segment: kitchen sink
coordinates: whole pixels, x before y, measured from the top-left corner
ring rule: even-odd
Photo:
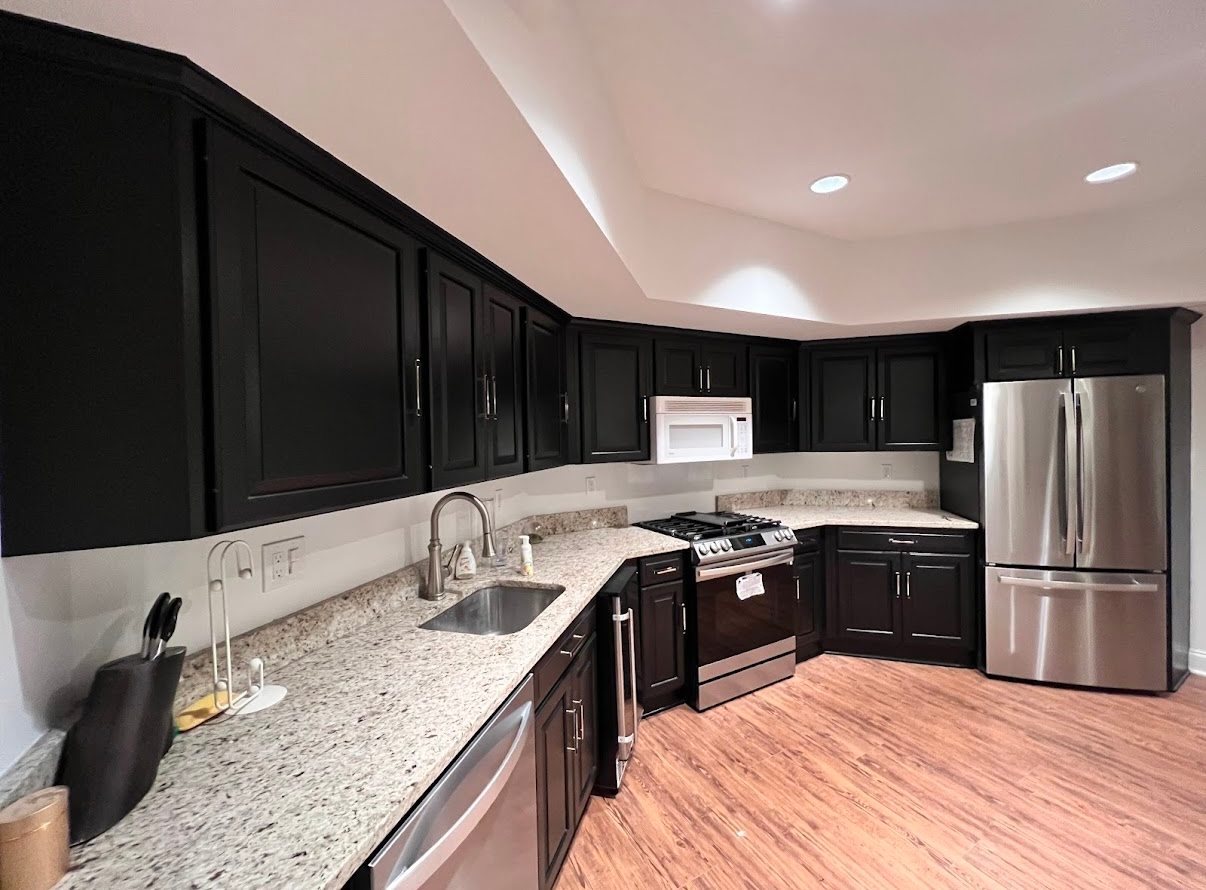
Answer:
[[[515,633],[526,627],[556,600],[565,587],[546,588],[517,586],[491,586],[477,590],[433,618],[419,625],[424,629],[482,635],[505,635]]]

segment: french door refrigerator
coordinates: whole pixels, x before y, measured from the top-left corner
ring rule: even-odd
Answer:
[[[985,583],[985,671],[991,675],[1094,687],[1159,691],[1168,690],[1168,565],[1165,378],[1161,375],[988,383],[983,386]]]

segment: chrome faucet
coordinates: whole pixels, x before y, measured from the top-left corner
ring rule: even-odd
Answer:
[[[495,550],[492,525],[485,506],[481,500],[471,493],[458,491],[450,493],[439,500],[434,507],[431,516],[431,536],[429,544],[429,556],[426,587],[421,593],[422,599],[437,600],[444,596],[446,573],[450,573],[443,564],[443,550],[439,535],[439,517],[445,505],[454,500],[466,500],[476,508],[482,520],[483,531],[481,556],[484,560],[494,558]]]

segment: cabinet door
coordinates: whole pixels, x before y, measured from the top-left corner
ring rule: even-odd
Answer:
[[[704,372],[699,349],[696,343],[690,341],[659,338],[655,344],[655,383],[654,392],[658,395],[692,396],[701,394],[704,390]]]
[[[837,586],[836,606],[837,610],[836,634],[851,639],[877,640],[885,642],[897,639],[899,624],[897,618],[901,584],[900,571],[900,554],[883,552],[838,551],[836,556]]]
[[[527,471],[534,471],[563,465],[568,462],[569,424],[570,408],[567,381],[567,368],[564,327],[537,310],[527,309],[526,313]]]
[[[798,598],[796,628],[797,643],[810,643],[819,640],[821,635],[824,589],[824,562],[822,554],[817,551],[796,554],[795,565]]]
[[[878,376],[877,447],[882,450],[935,450],[941,447],[943,410],[941,354],[937,344],[921,343],[879,348],[877,355]]]
[[[576,750],[579,744],[574,729],[575,710],[572,704],[572,675],[567,674],[536,712],[536,743],[538,850],[542,890],[551,887],[568,852],[575,824],[573,791]]]
[[[794,350],[755,346],[750,349],[750,387],[753,406],[753,449],[755,453],[792,452],[797,450],[798,411],[797,382]]]
[[[987,331],[985,343],[986,363],[986,380],[993,381],[1044,379],[1062,376],[1067,370],[1063,355],[1063,337],[1061,328],[1053,322],[1050,326],[1037,327],[1031,326],[998,328]]]
[[[972,601],[971,557],[967,555],[907,553],[904,557],[903,568],[905,580],[901,627],[904,642],[971,647]]]
[[[581,650],[570,669],[572,680],[572,695],[571,706],[578,710],[578,749],[575,753],[574,785],[573,792],[575,822],[580,819],[594,786],[598,768],[597,699],[597,639],[592,635]]]
[[[1128,316],[1121,319],[1106,319],[1065,326],[1064,335],[1068,374],[1080,377],[1092,376],[1164,373],[1167,369],[1167,322],[1162,319]]]
[[[488,382],[488,415],[486,427],[487,478],[498,478],[523,472],[524,459],[524,427],[522,409],[522,327],[521,304],[514,298],[487,284],[484,288],[486,337],[485,369]]]
[[[704,374],[704,393],[710,396],[731,397],[745,397],[750,394],[747,379],[748,350],[745,343],[739,342],[718,343],[704,342],[700,353]]]
[[[587,463],[649,460],[650,430],[649,380],[652,351],[650,341],[645,338],[585,331],[580,339],[581,359],[582,438],[583,460]]]
[[[640,684],[646,694],[642,698],[648,707],[653,699],[659,701],[678,692],[684,687],[686,679],[685,654],[685,618],[683,585],[680,581],[644,588],[641,592],[640,637],[641,659]]]
[[[873,372],[875,352],[869,349],[846,350],[836,349],[815,349],[811,358],[811,384],[812,448],[819,451],[869,451],[875,448],[874,423],[872,419],[874,388]]]
[[[487,414],[488,382],[484,366],[482,307],[482,283],[477,277],[433,252],[428,252],[428,376],[431,408],[430,423],[432,488],[438,489],[482,481],[486,478],[487,466],[484,429]]]
[[[213,124],[206,132],[212,309],[216,527],[220,530],[403,496],[423,490],[422,453],[414,374],[419,355],[418,256],[415,244],[397,228],[318,183],[299,168],[286,164]]]

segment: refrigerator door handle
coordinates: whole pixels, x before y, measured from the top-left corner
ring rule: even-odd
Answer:
[[[1075,531],[1077,552],[1083,552],[1084,546],[1084,530],[1083,477],[1084,460],[1083,427],[1083,417],[1081,396],[1078,391],[1074,396],[1076,463],[1076,527]]]
[[[999,582],[1003,585],[1038,589],[1050,591],[1089,591],[1127,593],[1155,593],[1160,591],[1159,585],[1148,583],[1097,583],[1049,580],[1034,578],[1025,578],[1002,575]]]
[[[1075,433],[1075,420],[1072,401],[1067,393],[1060,393],[1060,408],[1062,420],[1063,473],[1062,484],[1063,489],[1061,525],[1064,531],[1065,553],[1070,555],[1075,553],[1077,534],[1077,524],[1079,520],[1077,506],[1079,502],[1078,498],[1074,498],[1073,489],[1074,483],[1079,493],[1079,465],[1078,454],[1073,437]]]

